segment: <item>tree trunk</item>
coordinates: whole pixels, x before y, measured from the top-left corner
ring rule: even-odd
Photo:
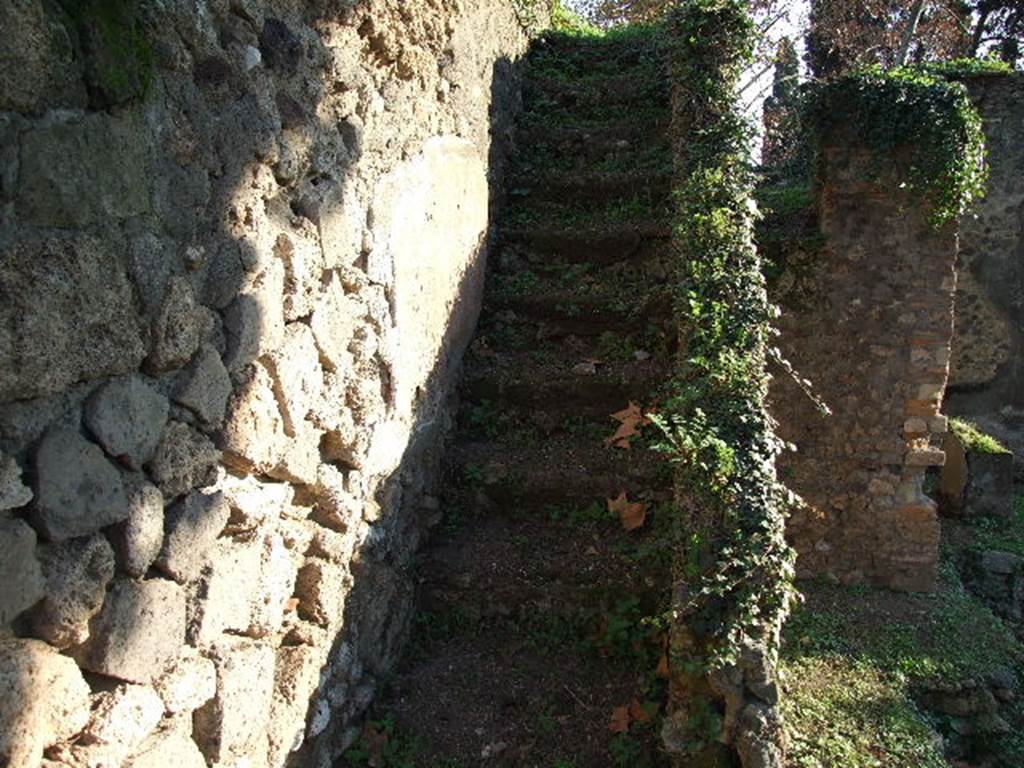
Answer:
[[[911,43],[916,33],[924,8],[924,4],[925,0],[916,0],[910,21],[904,33],[901,43],[896,64],[898,66],[904,66],[906,63]]]

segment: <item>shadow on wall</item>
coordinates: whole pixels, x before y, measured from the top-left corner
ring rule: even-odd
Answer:
[[[357,6],[310,2],[272,18],[255,3],[146,10],[140,23],[63,13],[33,2],[0,12],[16,45],[0,60],[1,216],[0,250],[0,438],[4,527],[0,618],[17,639],[0,640],[0,677],[10,694],[0,706],[0,753],[12,765],[38,765],[41,750],[60,765],[130,762],[135,765],[227,763],[250,757],[271,764],[329,765],[400,649],[412,611],[411,558],[425,529],[439,515],[434,491],[459,363],[478,314],[489,227],[518,98],[516,66],[498,50],[522,47],[522,30],[500,29],[482,2],[457,23],[436,12],[408,28],[402,2],[382,0]],[[41,41],[66,43],[59,56],[39,55]]]

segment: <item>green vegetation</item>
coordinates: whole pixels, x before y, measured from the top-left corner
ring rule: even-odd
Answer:
[[[964,85],[925,70],[912,68],[884,69],[873,67],[826,82],[815,88],[806,104],[803,117],[804,126],[820,135],[835,133],[838,137],[849,136],[865,142],[874,155],[879,173],[888,172],[895,158],[904,175],[900,182],[913,192],[924,196],[933,207],[933,223],[938,226],[957,219],[970,203],[984,192],[987,175],[981,119]]]
[[[948,764],[923,713],[915,706],[905,685],[889,679],[871,665],[844,659],[807,658],[784,662],[785,677],[794,683],[786,688],[781,705],[788,733],[790,764],[797,768],[824,768],[834,766],[846,768],[901,768],[908,765],[917,768],[947,768]]]
[[[686,326],[686,348],[671,394],[656,421],[665,436],[659,447],[679,469],[682,479],[686,560],[679,566],[689,587],[686,604],[674,606],[694,634],[694,649],[674,662],[694,675],[734,662],[741,648],[751,642],[769,642],[787,614],[793,594],[791,583],[793,555],[783,537],[784,515],[790,496],[776,478],[774,462],[783,445],[774,434],[765,403],[767,392],[766,353],[775,311],[768,301],[760,260],[753,243],[753,177],[746,152],[749,127],[735,105],[738,80],[752,53],[753,25],[740,0],[697,0],[676,10],[669,19],[674,81],[682,89],[683,113],[697,116],[693,123],[672,127],[687,149],[678,190],[675,235],[681,278],[676,295],[677,314]]]
[[[563,0],[551,0],[551,28],[564,34],[582,36],[591,36],[600,34],[600,30],[595,26],[584,19],[577,13],[566,6]]]
[[[87,80],[90,86],[90,98],[102,108],[128,102],[145,96],[151,85],[154,62],[153,42],[144,26],[139,4],[130,0],[57,0],[76,34],[85,60]]]
[[[975,453],[990,454],[1007,454],[1012,453],[994,437],[980,430],[974,423],[958,418],[951,418],[949,424],[949,428],[960,441],[966,451]]]
[[[919,66],[924,71],[950,79],[966,76],[993,74],[1007,74],[1015,72],[1013,67],[1002,60],[997,58],[963,58],[951,60],[925,63]]]
[[[919,766],[948,766],[934,730],[941,722],[914,701],[915,690],[925,681],[980,679],[999,667],[1024,664],[1024,650],[1007,626],[964,590],[954,570],[947,565],[943,570],[940,590],[935,596],[899,594],[862,587],[844,587],[817,583],[808,586],[808,605],[796,610],[787,623],[780,663],[784,682],[783,710],[790,743],[790,757],[794,766],[813,768],[838,765],[851,768]],[[1006,765],[1022,764],[1018,747],[1008,741],[1000,747]],[[963,640],[968,627],[971,641]]]
[[[969,540],[964,547],[968,550],[978,552],[989,550],[1008,552],[1024,557],[1024,494],[1016,497],[1012,514],[1008,519],[987,517],[972,519],[964,524],[964,528],[969,534]]]
[[[394,720],[389,717],[368,722],[357,742],[343,754],[342,759],[350,766],[372,766],[376,768],[426,768],[416,759],[420,748],[415,739],[397,731]],[[455,764],[449,763],[450,768],[456,768]]]

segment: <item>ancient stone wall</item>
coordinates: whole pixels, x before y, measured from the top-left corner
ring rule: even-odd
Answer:
[[[965,80],[983,118],[990,171],[989,191],[962,223],[955,324],[948,413],[972,419],[1015,451],[1019,468],[1024,457],[1024,74],[980,75]]]
[[[940,445],[947,419],[939,413],[948,373],[955,284],[956,231],[951,225],[937,230],[927,221],[928,209],[900,188],[895,176],[879,172],[878,160],[857,145],[855,137],[832,137],[823,144],[818,194],[820,224],[826,245],[818,251],[792,255],[774,297],[782,304],[780,348],[802,377],[809,379],[833,413],[824,416],[788,373],[776,371],[772,387],[773,412],[780,422],[780,435],[798,448],[780,458],[780,477],[808,503],[790,518],[786,532],[798,551],[798,575],[823,576],[905,590],[929,590],[935,587],[939,537],[935,505],[921,492],[925,468],[945,461]]]
[[[353,736],[351,725],[392,663],[410,616],[410,558],[422,530],[438,513],[433,485],[449,415],[450,386],[478,310],[491,204],[518,99],[517,61],[529,37],[508,3],[491,0],[337,0],[66,3],[20,0],[0,5],[0,472],[0,762],[7,766],[326,766]]]

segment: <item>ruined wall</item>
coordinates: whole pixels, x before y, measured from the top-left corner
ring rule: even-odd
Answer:
[[[951,366],[948,413],[972,419],[1013,449],[1020,463],[1024,458],[1024,74],[980,75],[965,80],[984,120],[990,176],[988,193],[962,222],[953,352]]]
[[[519,93],[515,63],[528,38],[509,4],[499,0],[233,1],[63,3],[19,0],[0,6],[0,527],[0,764],[59,766],[326,766],[353,735],[349,723],[368,703],[403,639],[410,612],[410,556],[425,525],[437,514],[433,483],[448,419],[450,386],[478,309],[490,206]]]
[[[772,386],[772,412],[780,421],[779,435],[797,445],[797,451],[780,457],[780,477],[807,502],[807,508],[793,513],[786,532],[799,553],[797,567],[799,576],[822,576],[907,590],[929,590],[935,587],[939,537],[935,505],[921,491],[926,467],[944,462],[940,435],[946,431],[946,418],[939,414],[948,373],[955,278],[956,233],[951,225],[937,231],[927,221],[928,212],[885,173],[878,179],[875,159],[847,136],[833,137],[823,145],[819,185],[819,217],[825,245],[820,251],[792,257],[774,298],[782,305],[780,348],[802,377],[808,378],[834,414],[824,416],[786,373],[777,370]]]

